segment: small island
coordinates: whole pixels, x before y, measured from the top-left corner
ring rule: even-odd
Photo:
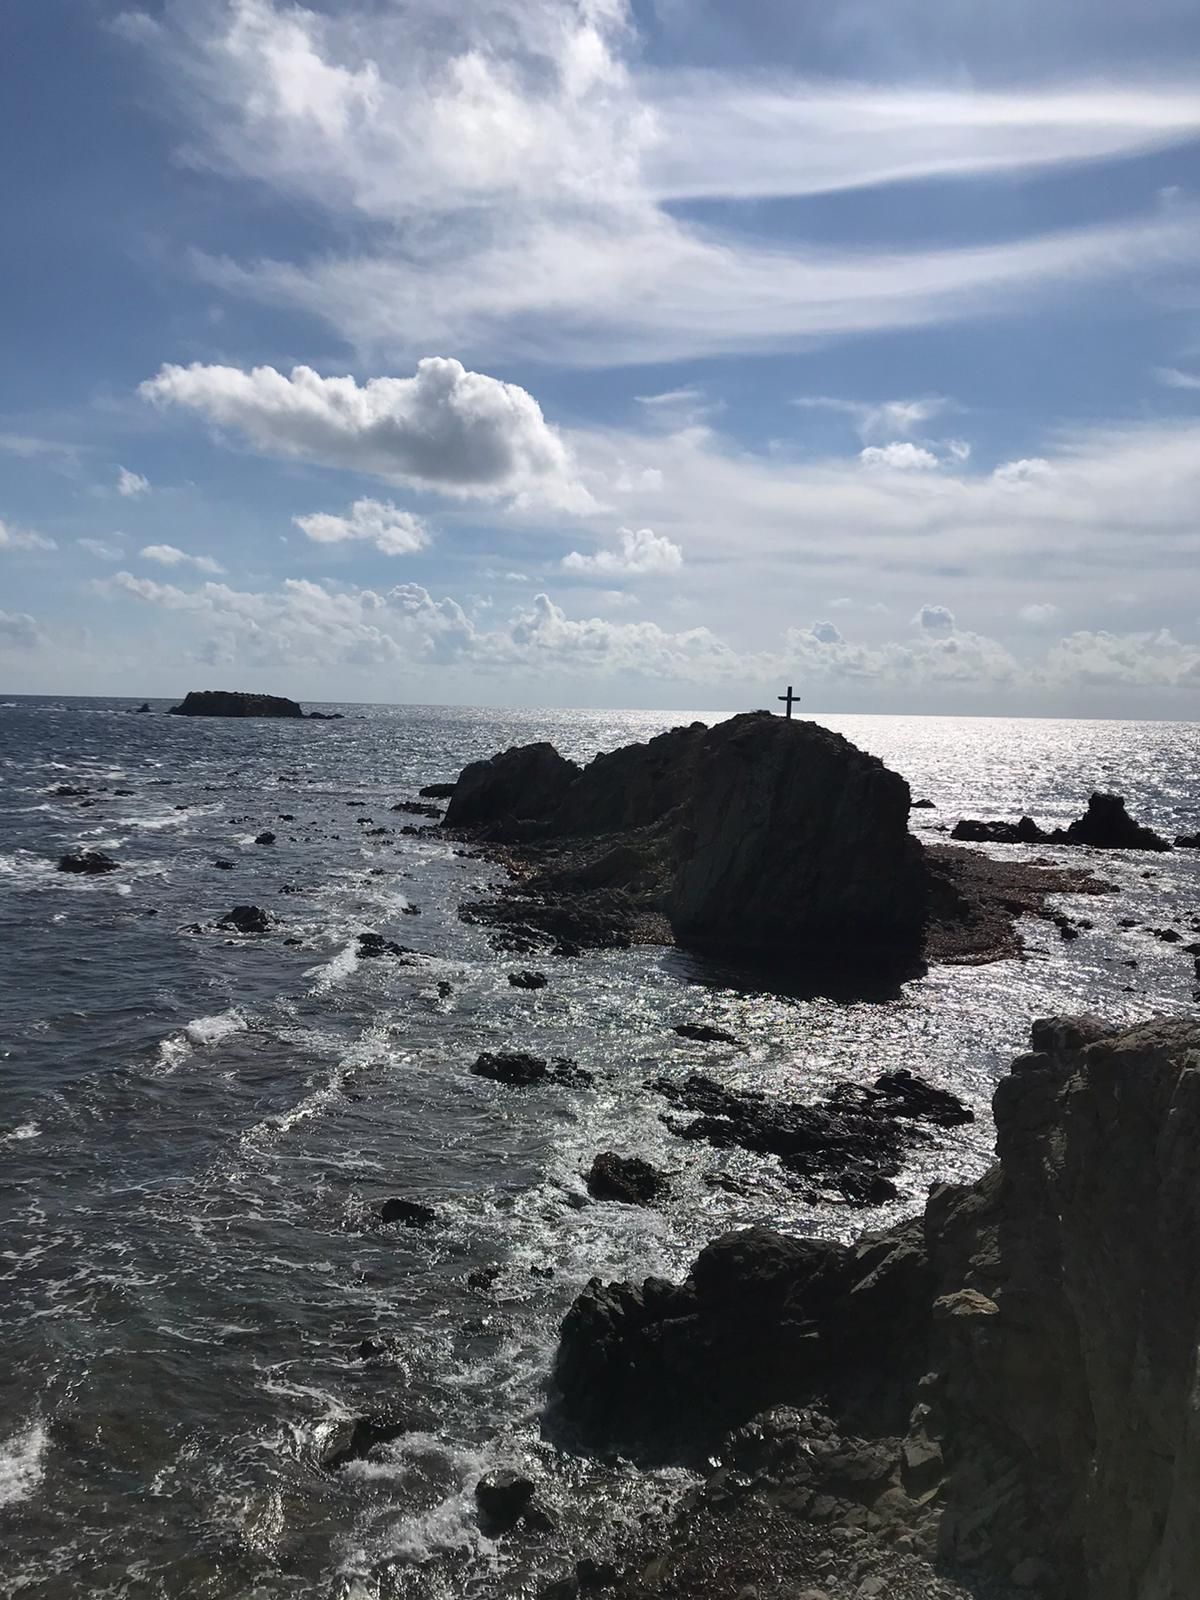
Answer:
[[[188,692],[182,703],[170,708],[170,715],[244,718],[248,717],[305,718],[305,713],[297,702],[285,697],[256,693],[208,690]],[[320,720],[340,720],[340,713],[308,713],[310,717]]]

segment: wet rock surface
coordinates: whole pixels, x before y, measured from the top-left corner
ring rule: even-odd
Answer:
[[[511,1530],[532,1507],[535,1490],[533,1481],[509,1468],[485,1474],[476,1485],[475,1498],[484,1530],[494,1536]]]
[[[275,920],[272,915],[261,907],[250,905],[237,905],[218,920],[217,927],[221,929],[247,935],[267,933]]]
[[[374,931],[364,931],[357,936],[357,954],[360,959],[378,959],[386,957],[397,958],[403,965],[415,965],[416,953],[410,949]]]
[[[119,869],[120,864],[105,852],[79,848],[67,852],[60,857],[57,865],[60,872],[85,875],[102,875]]]
[[[628,1204],[643,1205],[653,1204],[669,1194],[669,1183],[665,1176],[649,1163],[637,1157],[624,1157],[612,1152],[603,1152],[595,1157],[589,1170],[586,1181],[589,1193],[596,1199],[617,1201]]]
[[[732,1542],[749,1551],[751,1530],[769,1530],[779,1560],[817,1533],[831,1552],[849,1540],[881,1576],[871,1594],[941,1594],[933,1569],[967,1578],[972,1595],[1023,1593],[1070,1600],[1186,1600],[1200,1566],[1200,1439],[1191,1420],[1200,1304],[1200,1022],[1158,1020],[1113,1033],[1094,1017],[1044,1019],[995,1094],[998,1163],[977,1185],[936,1187],[921,1218],[846,1246],[753,1228],[719,1238],[699,1255],[685,1283],[590,1284],[564,1320],[558,1361],[559,1423],[598,1446],[665,1460],[720,1448],[721,1464],[680,1520],[666,1560],[645,1551],[613,1590],[631,1597],[700,1595],[697,1572],[719,1572]],[[923,1562],[927,1588],[896,1587],[892,1575],[916,1571]]]

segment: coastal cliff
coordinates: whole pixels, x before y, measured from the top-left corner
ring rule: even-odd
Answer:
[[[718,1449],[722,1463],[684,1515],[669,1552],[635,1565],[614,1589],[630,1599],[719,1591],[725,1552],[749,1547],[737,1530],[769,1523],[775,1543],[765,1572],[782,1583],[814,1540],[853,1540],[939,1569],[1028,1594],[1077,1600],[1194,1600],[1200,1563],[1200,1422],[1197,1353],[1200,1324],[1200,1022],[1159,1020],[1114,1033],[1085,1018],[1044,1020],[995,1093],[998,1163],[975,1186],[934,1188],[922,1217],[848,1247],[754,1228],[722,1237],[703,1250],[685,1283],[589,1284],[564,1321],[557,1369],[557,1426],[591,1449],[626,1452],[646,1460],[701,1459]],[[704,1559],[712,1591],[690,1588],[687,1573]]]

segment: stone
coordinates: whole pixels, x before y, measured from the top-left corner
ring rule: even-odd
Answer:
[[[512,1086],[524,1087],[540,1081],[546,1077],[549,1069],[547,1062],[543,1059],[519,1052],[483,1052],[470,1069],[475,1075]]]
[[[103,851],[78,848],[67,852],[60,857],[58,863],[58,870],[67,873],[87,875],[102,875],[119,869],[120,863]]]
[[[707,1024],[683,1023],[674,1026],[672,1031],[685,1039],[705,1043],[722,1043],[740,1047],[740,1041],[725,1030]]]
[[[1085,815],[1070,824],[1064,833],[1056,831],[1054,841],[1106,849],[1136,849],[1167,852],[1171,847],[1166,840],[1149,828],[1140,825],[1128,816],[1123,797],[1095,791],[1090,797]]]
[[[537,971],[530,970],[508,973],[508,983],[515,988],[529,990],[538,990],[547,986],[548,980],[545,974]]]
[[[357,954],[360,959],[377,959],[387,956],[399,958],[403,965],[413,965],[415,952],[373,931],[364,931],[357,936]]]
[[[951,839],[960,842],[971,842],[1021,844],[1043,843],[1051,837],[1041,829],[1031,816],[1023,816],[1016,824],[1003,821],[980,821],[972,819],[961,819],[951,831]]]
[[[457,781],[452,782],[427,784],[419,789],[419,794],[422,798],[431,799],[450,799],[453,795],[457,786]]]
[[[563,758],[548,742],[508,750],[489,759],[468,765],[457,780],[444,820],[448,828],[474,827],[513,819],[546,817],[555,811],[580,773],[578,765]]]
[[[254,842],[257,845],[269,846],[275,844],[276,840],[276,834],[268,830],[260,833],[255,837]]]
[[[389,1443],[410,1430],[409,1420],[391,1412],[380,1412],[348,1419],[335,1425],[327,1435],[318,1457],[320,1465],[327,1471],[338,1471],[355,1461],[367,1459],[378,1446]]]
[[[261,934],[268,932],[274,920],[270,913],[262,908],[252,905],[236,905],[217,922],[218,928],[248,935]]]
[[[393,1196],[382,1203],[379,1213],[381,1223],[388,1224],[398,1222],[408,1227],[421,1228],[431,1225],[436,1221],[436,1212],[432,1207]]]
[[[304,714],[299,704],[287,698],[262,694],[222,691],[190,691],[180,704],[169,708],[169,714],[184,716],[302,718]]]
[[[235,865],[233,861],[221,858],[216,858],[213,863],[214,868],[221,870],[233,870]]]
[[[669,1185],[664,1175],[647,1162],[635,1157],[623,1157],[611,1152],[604,1152],[594,1158],[586,1180],[589,1193],[598,1200],[609,1200],[638,1205],[651,1205],[669,1192]]]
[[[926,797],[912,802],[912,809],[936,809],[936,803]]]
[[[1200,831],[1192,834],[1181,834],[1176,836],[1174,840],[1174,845],[1179,848],[1196,848],[1200,849]]]
[[[487,1474],[479,1480],[475,1490],[475,1498],[484,1530],[493,1535],[510,1531],[531,1507],[536,1487],[531,1480],[510,1469],[501,1469]]]

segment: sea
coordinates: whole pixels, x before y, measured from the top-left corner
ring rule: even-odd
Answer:
[[[689,1474],[590,1459],[559,1432],[548,1404],[559,1322],[587,1280],[680,1275],[708,1239],[751,1223],[843,1240],[919,1209],[932,1182],[973,1180],[990,1162],[992,1090],[1038,1015],[1091,1010],[1115,1022],[1195,1010],[1200,850],[1158,855],[1040,849],[1040,857],[1092,867],[1115,892],[1054,902],[1083,926],[1068,940],[1047,920],[1026,919],[1024,957],[975,967],[938,966],[894,992],[854,1001],[662,947],[563,958],[504,956],[457,909],[500,885],[504,872],[391,807],[500,748],[545,739],[578,760],[708,714],[341,704],[342,721],[222,721],[135,714],[132,700],[0,698],[0,1593],[21,1599],[390,1600],[531,1596],[587,1553],[602,1560],[689,1488]],[[936,842],[961,815],[1069,821],[1096,788],[1123,793],[1134,816],[1169,835],[1200,828],[1200,727],[1195,723],[834,715],[819,719],[896,768],[934,808],[912,812],[914,831]],[[682,1140],[651,1080],[700,1073],[799,1100],[903,1066],[965,1098],[977,1119],[917,1146],[899,1178],[899,1199],[869,1211],[802,1200],[772,1158]],[[671,1199],[653,1209],[590,1200],[583,1174],[601,1150],[641,1156],[670,1173]],[[481,1475],[507,1467],[533,1477],[547,1523],[496,1539],[480,1529],[473,1490]],[[595,1081],[514,1089],[469,1072],[480,1051],[508,1048],[575,1059]],[[321,1456],[346,1418],[400,1414],[409,1430],[367,1459],[330,1472]],[[232,937],[213,926],[233,905],[250,903],[279,919],[265,937]],[[76,845],[110,852],[121,868],[100,878],[56,871],[59,854]],[[358,933],[373,930],[421,953],[418,965],[358,958]],[[382,1225],[378,1209],[394,1196],[432,1207],[431,1226]],[[691,1043],[671,1031],[681,1022],[711,1023],[735,1036],[738,1046]],[[525,964],[548,973],[544,990],[514,990],[507,974]]]

